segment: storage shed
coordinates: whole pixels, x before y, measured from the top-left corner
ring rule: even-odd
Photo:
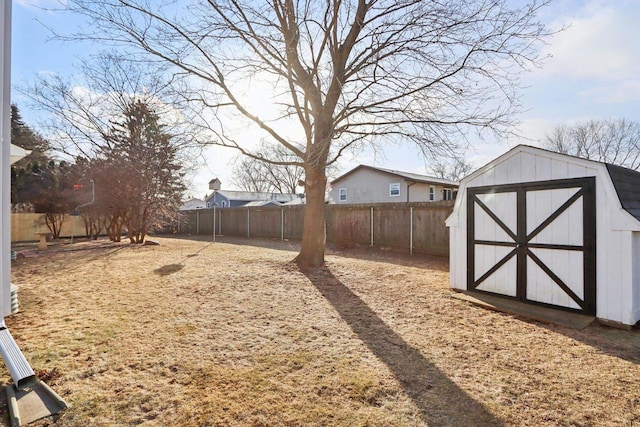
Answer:
[[[445,223],[450,229],[450,283],[452,288],[464,291],[487,293],[521,301],[595,316],[606,323],[632,326],[640,320],[640,173],[621,167],[552,152],[529,146],[519,145],[462,180],[453,212]]]

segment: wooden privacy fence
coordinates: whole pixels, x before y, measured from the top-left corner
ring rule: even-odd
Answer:
[[[343,247],[358,245],[364,245],[446,256],[449,256],[449,233],[444,221],[453,210],[453,201],[438,202],[397,203],[340,205],[325,205],[325,215],[328,241]],[[215,227],[216,235],[276,238],[284,240],[300,240],[302,236],[304,205],[277,207],[245,207],[216,209]],[[213,235],[214,218],[212,208],[181,212],[178,230],[179,234]]]

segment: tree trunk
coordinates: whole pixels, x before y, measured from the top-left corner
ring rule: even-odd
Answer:
[[[118,218],[116,222],[115,227],[115,242],[121,242],[122,230],[122,229],[124,225],[124,221],[122,218]]]
[[[59,239],[61,231],[61,227],[65,217],[63,214],[49,213],[45,213],[45,224],[52,234],[52,239]]]
[[[295,259],[295,261],[301,268],[312,268],[324,265],[324,257],[326,237],[325,216],[325,208],[324,204],[325,200],[326,178],[324,170],[310,167],[306,169],[305,183],[306,195],[306,204],[304,210],[304,215],[303,232],[301,246],[301,251]]]

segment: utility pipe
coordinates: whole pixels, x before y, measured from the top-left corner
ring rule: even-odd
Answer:
[[[413,254],[413,215],[414,209],[412,206],[410,209],[410,254]]]

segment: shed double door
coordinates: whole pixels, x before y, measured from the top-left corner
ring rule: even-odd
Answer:
[[[595,315],[596,276],[595,265],[596,216],[595,201],[595,177],[467,188],[467,289],[510,297],[521,301],[550,306]]]

